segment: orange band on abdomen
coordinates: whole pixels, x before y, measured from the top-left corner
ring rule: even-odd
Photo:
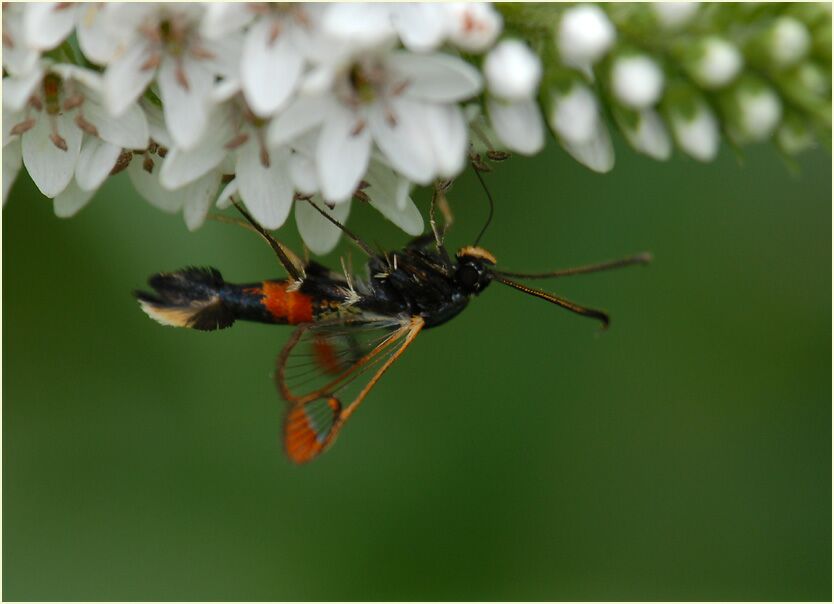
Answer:
[[[313,315],[312,301],[310,297],[297,291],[287,292],[287,282],[263,281],[263,304],[273,317],[281,322],[285,322],[289,324],[298,324],[312,321]]]

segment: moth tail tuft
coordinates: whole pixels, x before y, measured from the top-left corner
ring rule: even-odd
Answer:
[[[224,281],[219,271],[213,268],[204,268],[190,267],[173,273],[161,273],[151,276],[148,282],[153,289],[154,293],[139,291],[134,293],[143,311],[151,318],[163,325],[188,328],[206,331],[221,329],[231,326],[235,319],[234,313],[223,300]]]

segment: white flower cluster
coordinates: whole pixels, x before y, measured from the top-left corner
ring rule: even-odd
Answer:
[[[322,254],[334,248],[341,233],[304,199],[343,222],[354,198],[364,200],[409,234],[421,233],[424,220],[409,196],[412,187],[459,175],[473,150],[505,150],[530,156],[543,149],[547,125],[565,149],[588,168],[604,173],[615,165],[607,114],[636,151],[662,161],[672,156],[673,143],[700,162],[715,158],[724,134],[741,144],[773,138],[787,154],[802,151],[831,126],[831,4],[743,6],[719,3],[673,3],[551,4],[507,3],[498,10],[488,3],[429,4],[81,3],[8,4],[3,7],[3,200],[22,165],[60,216],[71,216],[85,205],[110,174],[126,170],[139,193],[163,211],[182,212],[189,229],[200,227],[212,205],[222,208],[240,200],[267,229],[280,228],[293,208],[300,233],[311,251]]]
[[[345,221],[354,195],[363,199],[408,233],[422,233],[423,219],[409,196],[410,186],[457,175],[468,160],[469,124],[462,104],[481,95],[484,81],[479,70],[460,56],[480,54],[492,48],[502,29],[502,18],[490,5],[484,4],[118,4],[38,3],[3,7],[3,201],[22,163],[43,195],[53,199],[56,214],[69,217],[83,207],[110,173],[126,170],[138,191],[151,203],[170,212],[182,211],[188,228],[198,228],[214,203],[222,207],[239,198],[267,229],[282,226],[298,197],[307,197],[338,219]],[[537,57],[518,44],[524,56],[519,63],[517,46],[489,59],[489,85],[496,90],[495,113],[511,124],[495,130],[510,132],[519,114],[539,116],[532,101],[541,69]],[[296,203],[294,208],[299,229],[311,251],[323,253],[335,246],[340,233],[307,203]],[[542,132],[534,149],[526,138],[518,143],[531,153],[542,147]]]

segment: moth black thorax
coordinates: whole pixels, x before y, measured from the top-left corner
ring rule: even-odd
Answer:
[[[485,259],[459,255],[456,260],[452,260],[438,252],[421,247],[409,247],[386,256],[374,256],[368,263],[371,281],[370,286],[371,292],[360,304],[368,310],[383,313],[405,313],[423,318],[426,328],[440,325],[453,318],[465,308],[472,297],[480,293],[492,280]]]

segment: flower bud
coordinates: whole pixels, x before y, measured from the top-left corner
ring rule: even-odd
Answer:
[[[552,96],[549,120],[550,126],[558,136],[570,142],[580,144],[589,141],[593,136],[599,117],[597,97],[587,85],[576,82],[565,95],[557,93]]]
[[[581,68],[594,64],[606,54],[613,44],[616,38],[616,30],[602,9],[594,5],[580,5],[566,9],[561,18],[557,31],[557,46],[563,63],[570,66]]]
[[[762,141],[770,137],[782,119],[782,103],[777,93],[763,82],[749,75],[735,87],[723,100],[724,111],[729,122],[732,135],[741,142],[753,142]]]
[[[581,163],[590,169],[602,173],[610,171],[614,164],[614,152],[608,129],[599,114],[598,104],[595,94],[584,84],[576,82],[565,92],[554,92],[551,97],[551,109],[548,117],[551,128],[559,138],[565,150]]]
[[[687,70],[696,82],[701,86],[707,89],[716,89],[724,86],[731,82],[739,73],[743,64],[742,55],[734,45],[724,39],[717,36],[709,36],[700,41],[695,50],[695,58],[687,63]]]
[[[503,21],[500,14],[488,3],[478,2],[469,3],[462,2],[445,5],[452,17],[449,38],[458,48],[468,52],[483,52],[491,46],[501,32]]]
[[[642,109],[652,106],[659,100],[663,90],[664,82],[664,76],[662,71],[655,61],[647,55],[627,55],[616,58],[612,66],[610,76],[611,88],[616,98],[627,107],[635,109]]]
[[[697,90],[686,84],[676,84],[668,91],[663,103],[664,112],[667,117],[674,137],[679,147],[688,155],[699,161],[708,162],[714,159],[718,151],[720,142],[720,133],[717,118],[710,107]]]
[[[659,25],[664,29],[673,31],[682,29],[692,21],[699,8],[699,2],[655,2],[650,4],[651,9],[654,16]]]
[[[615,119],[630,145],[637,151],[662,162],[670,158],[672,149],[671,140],[665,125],[659,114],[653,109],[645,109],[639,112],[619,109],[615,111]]]
[[[495,96],[505,100],[515,101],[526,100],[534,98],[542,73],[541,62],[536,54],[524,43],[518,40],[504,40],[491,50],[484,61],[483,70],[486,78],[489,91]]]
[[[783,68],[796,64],[806,56],[811,44],[811,37],[805,25],[800,21],[791,17],[779,17],[771,27],[768,36],[768,44],[771,59],[776,67]]]

